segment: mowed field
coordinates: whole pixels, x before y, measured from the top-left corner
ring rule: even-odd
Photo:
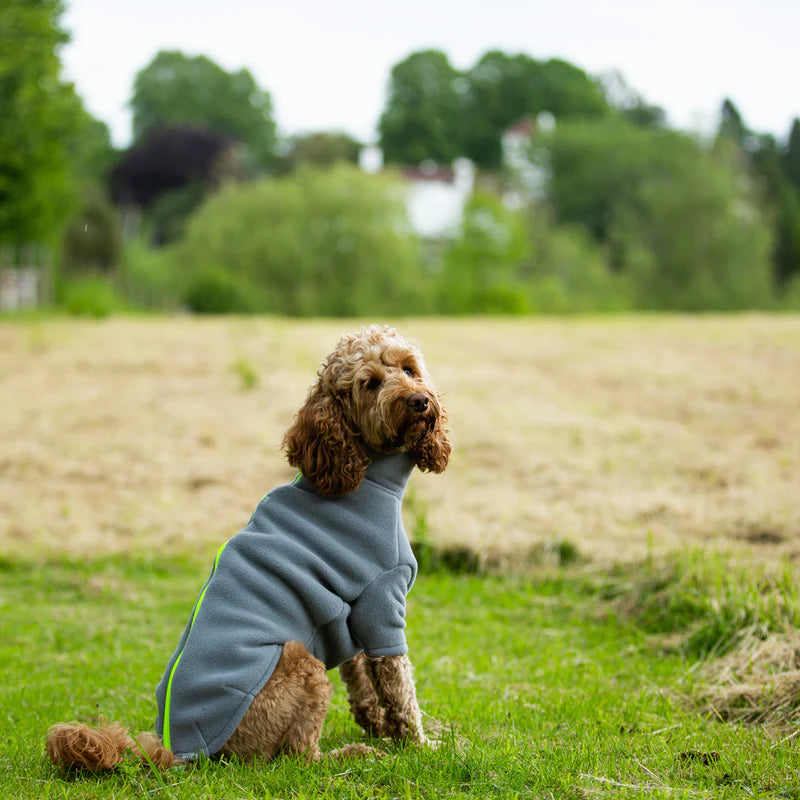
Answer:
[[[419,342],[450,414],[454,450],[450,469],[442,476],[414,474],[406,500],[407,528],[440,545],[468,545],[489,564],[516,565],[547,557],[566,542],[591,561],[625,560],[694,546],[740,550],[764,557],[800,558],[800,317],[747,315],[718,317],[644,316],[544,319],[406,320],[395,323],[402,333]],[[280,442],[317,369],[342,332],[358,327],[363,321],[293,321],[260,318],[120,317],[97,322],[62,319],[0,321],[0,550],[10,555],[187,552],[208,554],[243,525],[262,494],[293,476],[280,451]]]

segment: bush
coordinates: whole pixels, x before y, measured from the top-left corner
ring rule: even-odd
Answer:
[[[109,281],[101,277],[84,277],[65,281],[60,288],[59,304],[72,314],[100,318],[108,316],[112,313],[124,309],[125,305],[124,301]]]
[[[179,306],[181,302],[180,283],[173,252],[169,248],[152,249],[142,242],[131,241],[126,243],[123,253],[121,267],[122,290],[127,300],[134,306],[151,309],[173,309]]]
[[[210,268],[194,278],[189,285],[184,296],[185,303],[189,310],[199,313],[245,313],[253,310],[256,304],[251,293],[229,273],[221,269]]]
[[[560,313],[629,309],[631,303],[631,289],[626,278],[609,272],[603,252],[581,229],[553,226],[545,209],[534,207],[527,218],[524,212],[507,209],[500,199],[491,194],[477,193],[467,204],[459,234],[446,253],[441,277],[440,302],[442,310],[459,313],[495,313],[514,314],[535,312]]]
[[[782,298],[782,305],[787,310],[800,311],[800,276],[796,276],[787,282]]]
[[[88,194],[79,213],[69,222],[62,237],[61,260],[64,270],[70,272],[84,272],[90,270],[96,272],[112,272],[118,265],[122,250],[121,222],[117,211],[99,191],[93,191]]]
[[[543,211],[536,209],[531,224],[532,261],[531,306],[535,311],[550,313],[565,313],[626,310],[632,307],[632,287],[626,276],[613,273],[607,265],[604,251],[594,243],[586,232],[576,227],[556,226],[550,223]]]
[[[187,304],[201,301],[205,308],[222,301],[238,303],[237,290],[249,301],[250,310],[296,315],[349,315],[411,313],[423,309],[425,292],[416,239],[410,234],[405,215],[401,185],[385,177],[368,175],[351,166],[343,165],[327,170],[300,169],[291,176],[229,187],[210,199],[190,221],[184,241],[174,250]]]
[[[466,204],[458,235],[445,254],[439,295],[442,310],[457,313],[525,313],[530,311],[530,290],[525,278],[525,263],[529,253],[529,243],[523,214],[506,208],[500,199],[486,192],[476,192]]]

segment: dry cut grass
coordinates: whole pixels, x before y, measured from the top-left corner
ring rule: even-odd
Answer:
[[[413,476],[407,523],[439,543],[466,545],[509,562],[566,540],[591,559],[624,559],[708,543],[744,545],[766,555],[800,557],[800,316],[666,317],[630,317],[528,320],[416,320],[397,323],[402,332],[420,342],[450,412],[455,449],[451,467],[443,476]],[[263,493],[293,475],[278,450],[282,435],[314,377],[315,369],[342,332],[360,324],[347,321],[298,322],[272,319],[203,319],[181,318],[117,318],[100,322],[54,320],[0,323],[0,550],[11,553],[41,550],[91,554],[110,551],[210,548],[240,528]]]

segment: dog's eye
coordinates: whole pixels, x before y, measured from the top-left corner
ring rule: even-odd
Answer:
[[[372,377],[365,382],[365,385],[368,390],[373,391],[377,390],[381,386],[382,380],[376,377]]]
[[[403,367],[403,372],[410,377],[415,377],[415,373],[412,367],[406,366],[407,367]]]

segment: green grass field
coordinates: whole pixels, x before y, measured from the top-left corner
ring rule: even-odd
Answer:
[[[431,547],[408,603],[408,637],[427,728],[442,742],[436,751],[383,743],[385,759],[306,766],[288,757],[265,765],[206,763],[157,775],[133,762],[111,776],[61,774],[44,757],[44,738],[52,722],[105,718],[150,731],[155,715],[154,690],[220,542],[239,527],[265,489],[289,475],[276,446],[313,373],[346,321],[297,323],[277,320],[114,319],[96,324],[55,319],[0,323],[0,557],[0,798],[148,798],[643,797],[800,798],[800,656],[796,541],[800,476],[800,318],[762,317],[646,317],[565,320],[423,321],[399,326],[420,340],[451,412],[455,445],[453,463],[444,476],[415,476],[407,500],[407,527]],[[345,693],[332,673],[337,689],[320,744],[325,752],[363,737],[347,713]]]
[[[150,730],[154,713],[153,690],[206,569],[200,561],[176,558],[162,563],[150,559],[113,557],[101,560],[14,561],[2,564],[3,607],[0,654],[4,666],[3,715],[0,719],[0,796],[11,798],[88,798],[159,797],[190,798],[311,797],[620,797],[800,797],[796,748],[792,737],[757,726],[733,726],[690,709],[682,699],[694,691],[696,656],[645,631],[636,620],[616,613],[620,592],[630,598],[641,583],[638,570],[611,577],[584,570],[560,570],[525,578],[431,575],[420,578],[409,600],[409,634],[426,725],[443,743],[434,751],[388,745],[385,759],[306,766],[287,758],[259,767],[208,763],[155,776],[137,764],[104,776],[59,774],[42,756],[47,726],[57,720],[103,716],[129,724],[135,730]],[[363,736],[349,717],[339,680],[322,742],[325,751]],[[688,629],[702,617],[671,609],[676,627]]]

